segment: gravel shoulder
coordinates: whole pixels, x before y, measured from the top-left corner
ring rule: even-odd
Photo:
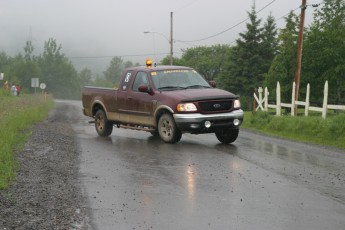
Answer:
[[[71,107],[57,103],[55,108],[51,112],[46,120],[34,126],[30,131],[32,134],[22,150],[16,154],[19,164],[16,179],[7,190],[0,190],[0,230],[9,229],[91,229],[89,222],[89,215],[87,205],[87,198],[83,193],[79,175],[79,160],[80,152],[74,131],[71,126],[73,120],[69,114]]]

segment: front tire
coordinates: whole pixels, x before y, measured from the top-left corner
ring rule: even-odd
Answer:
[[[159,118],[158,125],[158,132],[162,140],[167,143],[174,143],[179,142],[182,136],[182,132],[178,129],[176,124],[171,114],[165,113]]]
[[[95,117],[95,128],[99,136],[105,137],[111,135],[111,134],[113,130],[113,126],[112,122],[108,121],[108,120],[104,111],[104,110],[101,109],[97,111]]]
[[[150,131],[151,135],[154,136],[159,136],[158,130],[153,130],[155,131]]]
[[[236,129],[223,128],[221,129],[217,129],[215,132],[215,134],[217,138],[221,143],[228,144],[234,142],[237,138],[239,133],[239,129],[238,128]]]

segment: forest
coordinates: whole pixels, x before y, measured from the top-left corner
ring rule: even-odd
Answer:
[[[200,46],[181,50],[181,57],[173,59],[174,65],[179,65],[193,67],[208,80],[215,80],[218,87],[240,95],[244,109],[251,109],[252,96],[255,89],[261,86],[266,86],[270,89],[270,97],[274,99],[274,90],[278,80],[281,86],[282,101],[288,101],[291,97],[291,89],[295,77],[297,49],[297,42],[300,23],[299,12],[292,11],[284,17],[284,28],[277,28],[274,16],[269,16],[265,19],[258,18],[254,5],[251,10],[247,12],[249,20],[246,24],[246,30],[240,33],[235,43],[231,44],[218,44],[210,46]],[[328,80],[330,89],[328,101],[333,104],[345,104],[345,5],[344,0],[325,0],[317,7],[308,6],[314,10],[313,22],[304,28],[303,50],[300,83],[300,98],[304,97],[308,82],[311,87],[311,103],[318,104],[322,103],[324,81]],[[49,38],[44,44],[44,52],[39,55],[33,55],[34,48],[30,40],[25,43],[23,52],[12,57],[0,50],[0,72],[4,74],[4,79],[11,83],[19,84],[27,92],[33,92],[31,85],[31,78],[37,77],[48,86],[45,90],[56,98],[67,99],[79,99],[81,88],[86,85],[112,87],[116,86],[119,78],[125,68],[138,65],[117,56],[112,58],[107,68],[100,74],[94,75],[91,70],[87,68],[77,71],[70,59],[63,53],[62,46],[53,38]],[[169,64],[171,58],[167,55],[159,64]]]

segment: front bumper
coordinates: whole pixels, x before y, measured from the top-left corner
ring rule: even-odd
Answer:
[[[198,113],[186,114],[173,114],[177,126],[182,132],[199,133],[205,133],[214,132],[218,128],[228,127],[229,128],[238,128],[242,122],[244,114],[243,110],[239,109],[228,113],[210,114],[202,114]],[[211,126],[209,127],[205,126],[206,121]]]

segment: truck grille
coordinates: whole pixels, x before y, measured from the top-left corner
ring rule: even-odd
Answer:
[[[204,113],[222,112],[227,112],[232,111],[233,101],[234,100],[228,100],[224,101],[211,101],[199,102],[199,106]]]

